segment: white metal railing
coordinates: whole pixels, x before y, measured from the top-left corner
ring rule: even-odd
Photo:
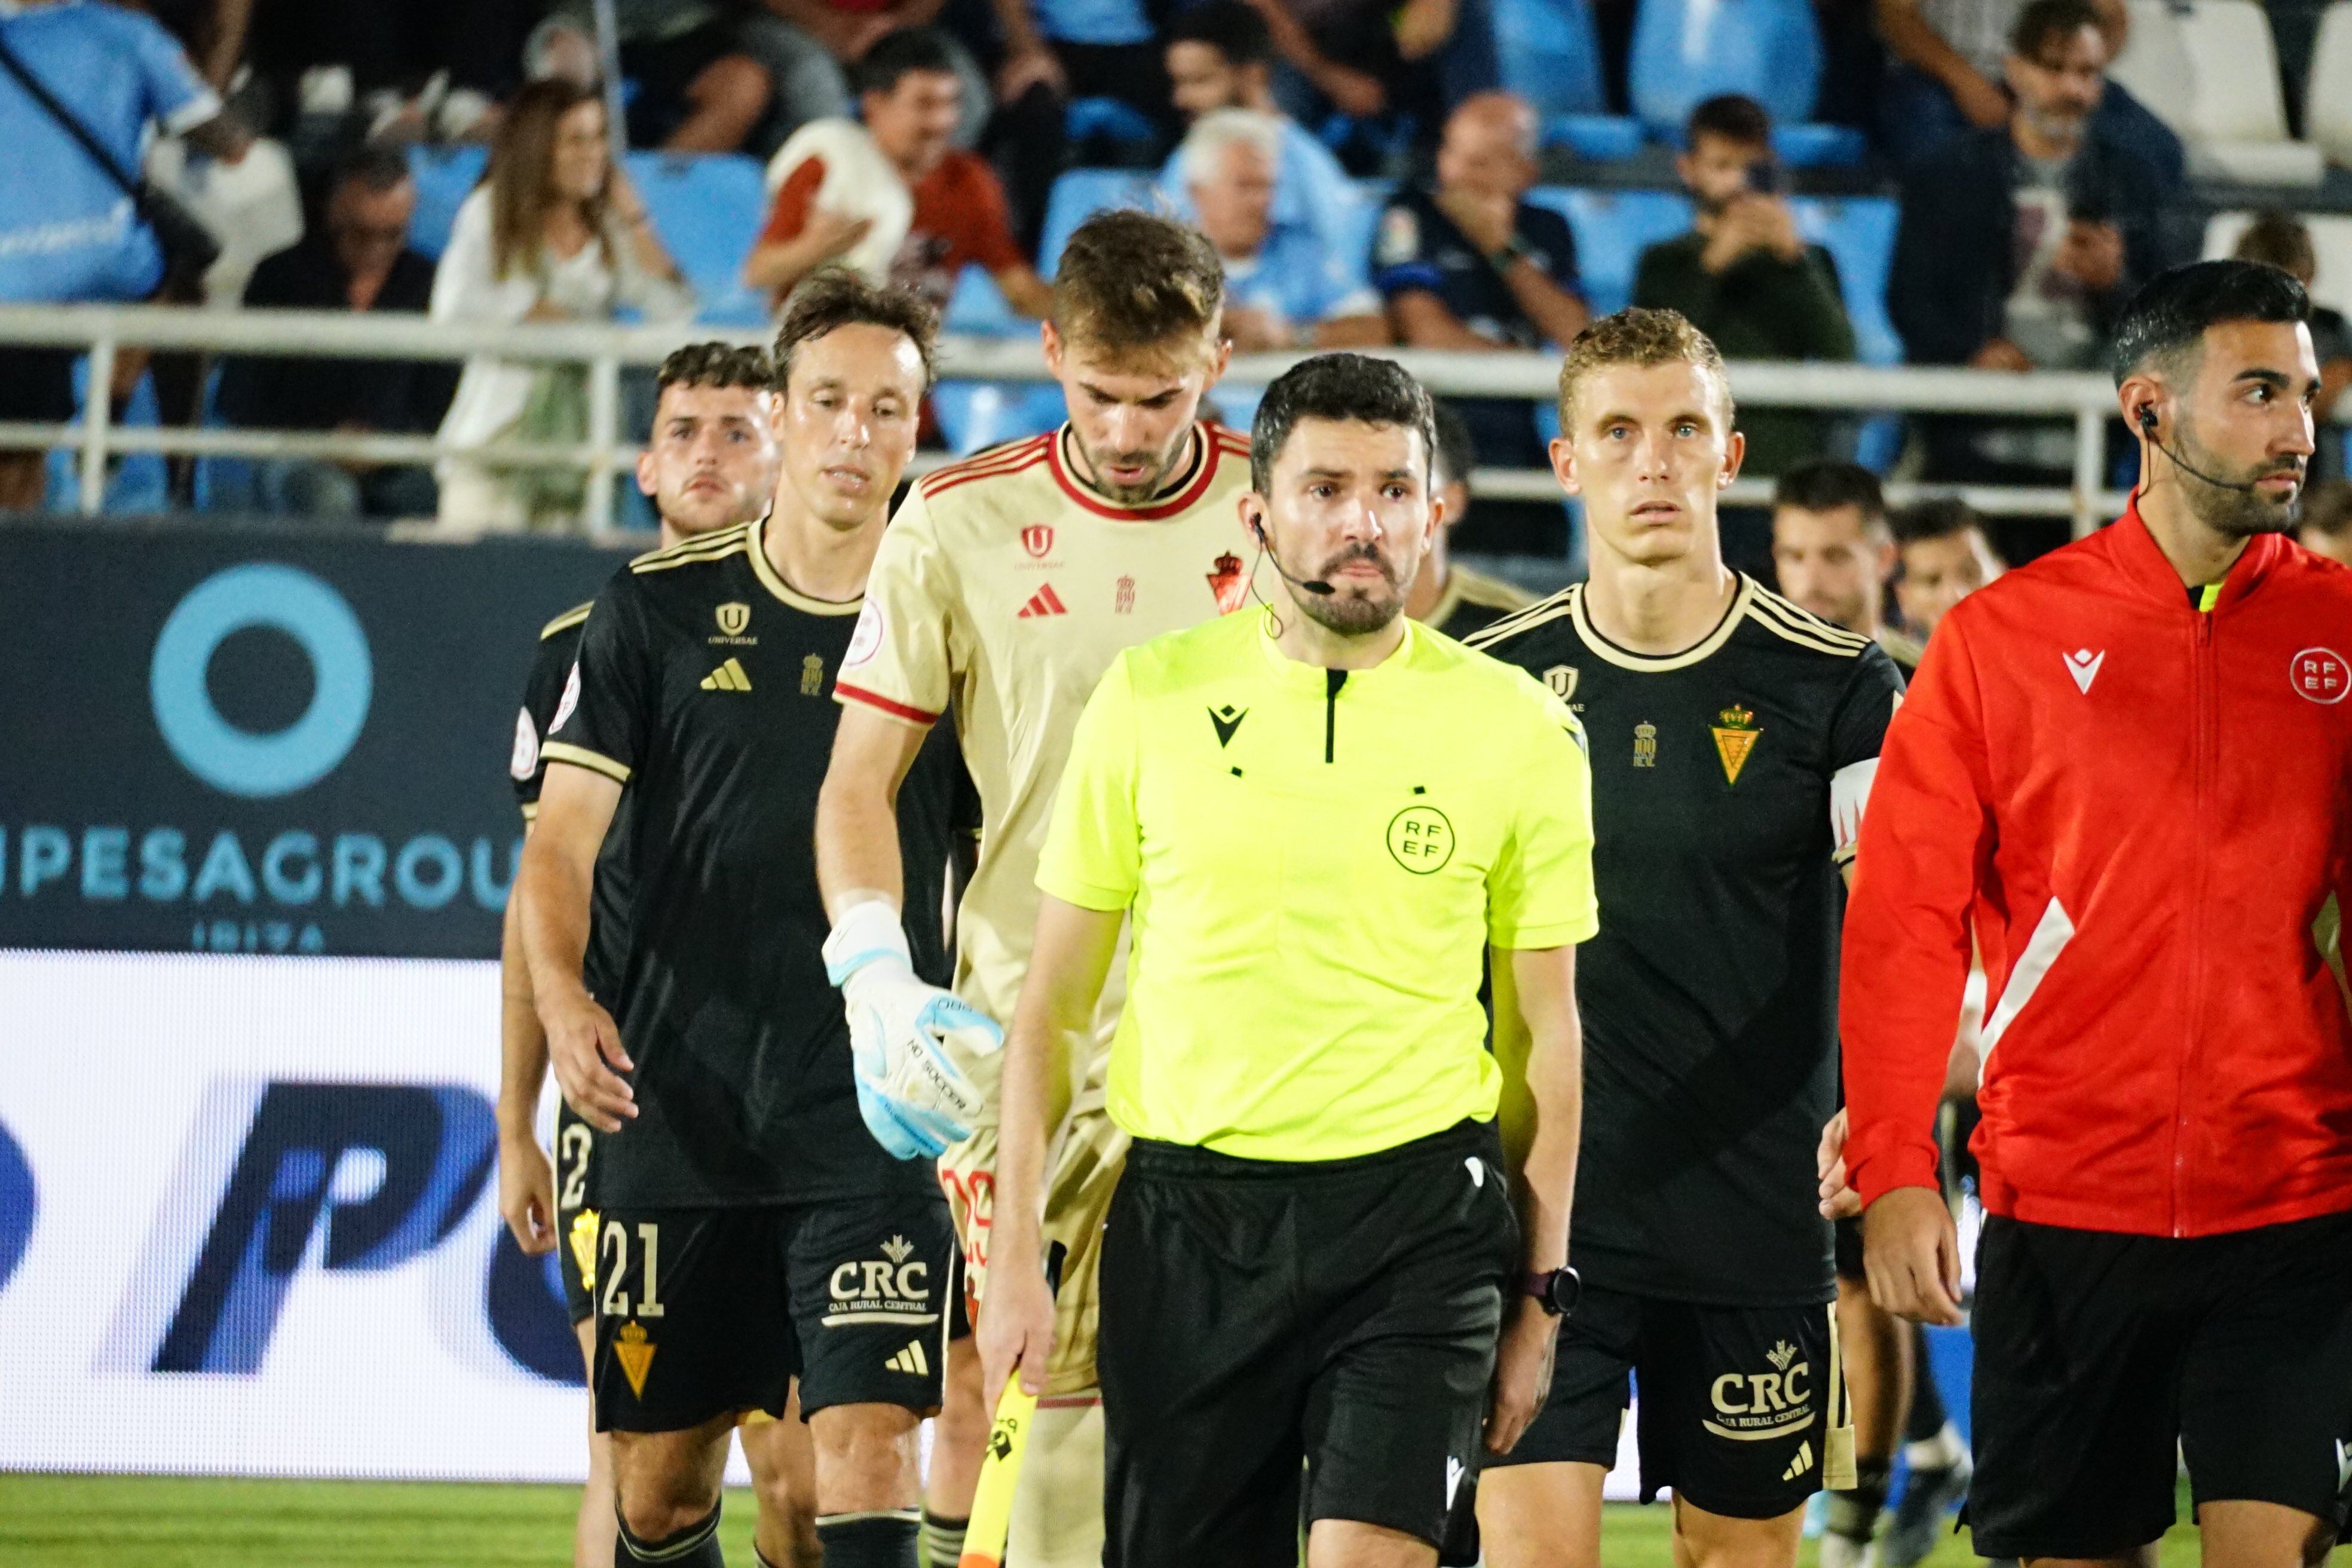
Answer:
[[[577,464],[588,474],[583,520],[593,532],[611,526],[615,476],[639,450],[619,429],[621,367],[655,365],[677,345],[698,336],[753,343],[762,335],[744,329],[604,324],[456,325],[413,315],[110,306],[0,305],[0,342],[89,350],[90,386],[107,387],[121,348],[298,357],[459,361],[482,354],[523,362],[581,363],[588,367],[589,431],[579,446],[501,446],[500,458],[550,466]],[[2069,487],[1889,487],[1898,504],[1918,494],[1957,494],[1986,515],[2067,516],[2079,537],[2121,509],[2124,498],[2101,485],[2106,424],[2116,414],[2114,389],[2105,377],[2080,373],[2013,374],[1947,368],[1739,361],[1729,366],[1734,395],[1742,405],[1866,413],[1887,411],[2071,417],[2074,426],[2074,460]],[[89,396],[78,424],[0,424],[0,442],[15,446],[74,447],[79,454],[79,510],[92,514],[101,508],[108,456],[133,452],[419,463],[466,454],[427,437],[116,426],[106,396]],[[1534,353],[1471,353],[1398,349],[1385,351],[1440,395],[1549,399],[1556,393],[1557,360]],[[1035,340],[946,337],[939,347],[943,377],[1034,383],[1050,378]],[[1549,471],[1480,469],[1472,479],[1476,494],[1497,499],[1553,500],[1559,491]],[[1302,356],[1286,353],[1235,356],[1228,379],[1264,384]],[[1769,480],[1741,479],[1726,495],[1735,504],[1760,504],[1769,499]]]

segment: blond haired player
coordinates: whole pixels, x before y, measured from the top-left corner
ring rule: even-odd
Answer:
[[[835,691],[844,709],[816,818],[818,869],[834,931],[827,954],[865,1047],[898,1064],[934,1059],[917,1021],[931,1003],[892,946],[900,897],[893,794],[928,730],[953,702],[964,756],[982,802],[979,867],[961,906],[956,992],[1001,1024],[1010,1021],[1027,968],[1039,898],[1034,876],[1077,714],[1121,650],[1236,609],[1249,598],[1255,562],[1244,560],[1235,500],[1249,486],[1247,441],[1196,416],[1224,363],[1222,268],[1205,239],[1177,223],[1138,212],[1108,212],[1083,224],[1060,258],[1044,350],[1066,395],[1069,422],[1051,434],[997,448],[926,477],[900,508],[877,555],[860,625]],[[1092,1037],[1066,1043],[1055,1110],[1071,1112],[1048,1182],[1046,1236],[1067,1247],[1054,1362],[1024,1464],[1012,1551],[1029,1568],[1101,1562],[1102,1445],[1094,1363],[1097,1237],[1129,1143],[1105,1113],[1103,1069],[1124,986],[1107,986]],[[931,1149],[969,1130],[940,1163],[977,1296],[985,1279],[996,1151],[994,1061],[964,1061],[977,1086],[955,1079],[940,1098],[890,1102],[908,1125],[907,1149]],[[953,1562],[986,1426],[969,1342],[961,1342],[929,1498],[933,1562]]]

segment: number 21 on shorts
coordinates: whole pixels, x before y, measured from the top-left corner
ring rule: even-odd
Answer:
[[[627,1291],[630,1226],[621,1220],[607,1219],[600,1242],[599,1256],[603,1289],[599,1303],[600,1311],[608,1316],[632,1316],[632,1304]],[[665,1310],[659,1299],[659,1225],[656,1222],[637,1222],[634,1227],[643,1266],[634,1315],[645,1319],[662,1317]]]

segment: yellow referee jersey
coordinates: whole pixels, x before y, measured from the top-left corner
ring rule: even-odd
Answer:
[[[1230,616],[1127,650],[1111,667],[1080,718],[1036,879],[1043,891],[1087,909],[1133,910],[1129,997],[1112,1046],[1108,1090],[1111,1116],[1132,1135],[1255,1159],[1324,1161],[1372,1153],[1496,1111],[1500,1084],[1478,999],[1484,948],[1541,949],[1583,942],[1597,931],[1588,768],[1578,724],[1560,702],[1527,676],[1409,621],[1400,647],[1373,669],[1337,672],[1291,660],[1275,645],[1271,612]]]

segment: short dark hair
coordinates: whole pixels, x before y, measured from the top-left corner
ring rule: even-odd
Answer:
[[[2039,64],[2051,43],[2073,37],[2085,27],[2102,32],[2100,14],[2090,0],[2031,0],[2015,15],[2008,39],[2009,52],[2020,58]]]
[[[336,165],[333,179],[334,187],[354,183],[373,193],[385,192],[412,178],[406,157],[398,147],[381,142],[366,142],[350,150]]]
[[[1898,545],[1950,538],[1972,531],[1990,540],[1981,516],[1958,497],[1926,498],[1895,513],[1890,521]]]
[[[675,386],[721,388],[740,387],[766,392],[776,384],[768,353],[761,348],[716,341],[688,343],[668,353],[657,371],[657,394]]]
[[[1148,350],[1207,337],[1220,320],[1223,300],[1223,271],[1213,247],[1197,228],[1167,216],[1129,209],[1097,212],[1074,231],[1056,264],[1053,290],[1053,321],[1062,338],[1097,344],[1113,352]]]
[[[1785,472],[1775,483],[1772,508],[1790,507],[1819,513],[1851,506],[1859,510],[1866,531],[1883,531],[1885,523],[1885,508],[1880,480],[1867,469],[1849,462],[1823,459],[1802,464]]]
[[[1435,468],[1442,483],[1458,483],[1467,486],[1475,465],[1475,450],[1470,429],[1461,414],[1447,402],[1433,402]]]
[[[852,89],[860,96],[868,91],[889,94],[906,74],[916,72],[955,74],[957,62],[945,35],[934,27],[910,26],[894,30],[875,42],[852,68]]]
[[[929,303],[908,288],[877,285],[848,268],[830,265],[810,275],[790,295],[777,330],[772,356],[774,387],[784,390],[798,347],[847,325],[866,324],[898,331],[909,338],[920,358],[927,387],[933,377],[937,316]]]
[[[2315,253],[2310,230],[2297,216],[2284,209],[2273,208],[2257,213],[2240,236],[2231,252],[2235,259],[2272,266],[2294,275],[2316,271]]]
[[[1164,43],[1196,42],[1216,50],[1234,67],[1272,63],[1274,52],[1269,27],[1258,11],[1242,0],[1207,0],[1181,14],[1165,31]]]
[[[2110,363],[2116,384],[2159,360],[2168,374],[2178,371],[2184,356],[2195,353],[2209,329],[2230,321],[2306,322],[2311,312],[2308,293],[2295,278],[2280,268],[2256,262],[2227,259],[2194,262],[2162,272],[2141,288],[2127,303],[2116,327]]]
[[[2352,531],[2352,480],[2331,479],[2312,486],[2304,498],[2300,518],[2300,526],[2331,538],[2343,536]]]
[[[1771,122],[1768,111],[1756,100],[1740,94],[1721,94],[1703,100],[1692,110],[1685,128],[1685,146],[1695,146],[1700,135],[1711,135],[1742,145],[1769,145]]]
[[[1263,494],[1268,489],[1272,471],[1297,421],[1309,418],[1391,426],[1418,431],[1433,461],[1437,448],[1433,403],[1423,385],[1394,361],[1348,353],[1329,353],[1304,359],[1281,374],[1267,388],[1258,406],[1251,433],[1252,486]]]

